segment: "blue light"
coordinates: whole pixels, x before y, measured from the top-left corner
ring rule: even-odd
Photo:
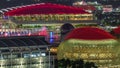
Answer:
[[[53,37],[52,39],[51,37],[49,40],[50,43],[53,43],[54,41]]]
[[[55,33],[51,32],[50,33],[50,39],[53,38],[53,34]]]
[[[54,33],[52,32],[48,33],[50,34],[49,41],[51,43],[55,42],[54,41],[54,37],[53,39]]]

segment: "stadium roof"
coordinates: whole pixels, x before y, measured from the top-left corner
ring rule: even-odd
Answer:
[[[36,4],[21,6],[14,8],[12,8],[12,10],[7,11],[3,14],[11,16],[18,15],[25,15],[40,14],[87,14],[89,13],[84,10],[84,9],[71,6],[60,5],[58,4],[44,3],[39,3],[41,4]]]
[[[102,29],[94,27],[82,27],[80,28],[73,29],[70,33],[69,32],[65,38],[65,40],[74,39],[87,40],[101,40],[110,39],[114,39],[116,38],[109,33]]]

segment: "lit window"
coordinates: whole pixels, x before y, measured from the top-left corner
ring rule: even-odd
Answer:
[[[41,53],[41,56],[46,56],[46,53]]]
[[[24,58],[29,58],[30,56],[30,54],[24,54]]]

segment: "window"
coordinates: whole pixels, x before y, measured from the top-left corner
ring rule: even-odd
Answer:
[[[41,56],[46,56],[46,53],[41,53]]]

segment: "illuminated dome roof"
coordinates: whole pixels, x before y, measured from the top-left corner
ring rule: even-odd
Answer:
[[[82,28],[78,28],[74,29],[69,33],[68,34],[65,38],[65,40],[61,42],[58,48],[57,54],[57,58],[58,60],[63,59],[77,60],[81,58],[81,59],[86,60],[91,62],[91,61],[96,63],[98,64],[102,64],[100,63],[104,64],[104,62],[97,62],[99,61],[103,60],[101,61],[112,60],[113,62],[113,58],[117,57],[118,52],[117,49],[118,48],[117,46],[118,44],[116,43],[118,43],[116,39],[109,33],[103,30],[96,27],[80,27]],[[112,55],[107,55],[110,54]],[[98,61],[93,61],[96,60]]]
[[[101,40],[110,39],[114,39],[116,38],[109,33],[104,30],[94,27],[83,27],[81,28],[77,28],[72,30],[65,38],[65,40],[74,39],[87,40]]]
[[[8,11],[3,14],[11,16],[16,15],[25,15],[40,14],[87,14],[89,13],[84,10],[85,9],[70,6],[61,5],[48,3],[41,3],[39,4],[35,4],[23,6],[18,7]]]

